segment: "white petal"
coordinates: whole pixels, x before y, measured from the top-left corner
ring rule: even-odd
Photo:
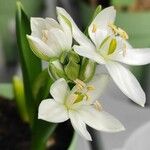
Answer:
[[[117,53],[111,58],[114,60],[130,65],[145,65],[150,63],[150,48],[144,48],[140,49],[126,49],[124,57],[122,54],[118,53]]]
[[[73,127],[77,133],[86,139],[91,141],[92,139],[88,131],[87,131],[85,123],[81,120],[80,115],[79,113],[73,110],[70,110],[69,113],[69,117],[71,121]]]
[[[108,62],[110,63],[106,64],[106,69],[107,67],[108,71],[116,84],[120,89],[123,93],[136,103],[142,106],[144,106],[146,99],[145,94],[136,78],[135,77],[131,72],[120,64],[116,62]]]
[[[94,108],[95,107],[89,106],[85,106],[79,111],[80,115],[85,123],[93,128],[96,128],[94,129],[99,130],[107,132],[118,132],[124,130],[124,126],[114,117],[108,113],[104,111],[99,111]]]
[[[96,74],[93,78],[88,84],[90,86],[91,84],[94,88],[94,90],[92,90],[89,94],[91,100],[90,101],[92,102],[96,100],[100,100],[99,99],[106,87],[109,80],[109,76],[106,74]]]
[[[27,37],[29,44],[31,48],[31,49],[36,56],[46,61],[49,61],[51,57],[56,57],[58,56],[56,52],[49,47],[42,41],[39,39],[39,38],[28,35],[27,36]]]
[[[64,103],[65,100],[69,92],[70,92],[69,87],[65,79],[61,78],[57,80],[51,85],[50,92],[50,93],[54,99],[56,101],[60,103]]]
[[[96,29],[98,30],[96,32],[92,32],[91,30],[90,35],[90,37],[96,46],[98,50],[98,48],[99,48],[104,39],[108,37],[108,33],[107,30],[103,29],[104,30],[100,29]]]
[[[71,44],[73,43],[69,43],[67,39],[66,35],[62,30],[55,28],[54,28],[48,31],[48,39],[47,44],[53,48],[55,51],[55,49],[59,51],[60,49],[63,50],[70,50],[71,48]]]
[[[41,119],[49,122],[53,122],[56,123],[63,122],[67,120],[68,120],[68,114],[67,110],[64,105],[58,103],[54,100],[52,99],[48,99],[44,100],[40,103],[38,113],[38,119]]]
[[[66,17],[70,23],[71,25],[72,33],[74,38],[79,44],[84,45],[92,49],[94,49],[94,45],[92,43],[80,30],[75,23],[71,17],[63,8],[59,7],[57,7],[57,12],[58,16],[61,16],[62,15]]]
[[[108,7],[104,9],[101,11],[100,12],[95,18],[91,24],[94,24],[92,23],[100,25],[101,27],[105,27],[106,26],[110,23],[114,23],[116,16],[116,11],[113,6],[109,6],[111,7]]]
[[[72,33],[71,28],[67,22],[68,21],[63,20],[66,18],[64,18],[60,15],[58,15],[58,18],[59,22],[61,25],[66,36],[66,39],[71,48],[72,42]]]
[[[31,28],[32,34],[31,35],[36,37],[41,38],[42,35],[41,34],[42,32],[41,31],[45,29],[46,29],[45,19],[41,18],[31,17],[31,21],[30,19],[31,24]]]
[[[108,25],[108,24],[113,23],[114,23],[116,15],[116,11],[113,6],[106,8],[101,11],[95,18],[92,22],[88,29],[89,35],[91,38],[92,40],[93,38],[93,34],[92,29],[93,31],[93,26],[97,27],[96,28],[96,30],[109,30]]]
[[[54,28],[58,29],[62,29],[60,25],[57,21],[52,18],[46,18],[45,21],[47,30],[50,30]]]
[[[83,46],[74,45],[73,47],[75,52],[79,54],[81,56],[86,57],[93,60],[94,61],[100,64],[104,64],[105,62],[103,58],[104,57],[99,56],[101,55],[99,54],[94,50],[91,50],[89,47]]]

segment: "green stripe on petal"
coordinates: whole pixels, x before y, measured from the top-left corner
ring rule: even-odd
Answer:
[[[117,42],[116,39],[112,39],[110,43],[108,51],[108,55],[112,54],[113,52],[114,54],[114,50],[115,51],[117,46]]]

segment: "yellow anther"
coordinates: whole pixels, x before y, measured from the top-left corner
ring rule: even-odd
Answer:
[[[75,86],[77,87],[77,91],[79,91],[83,90],[84,87],[82,85],[78,84]]]
[[[87,91],[91,91],[95,90],[95,87],[91,85],[90,85],[88,86],[87,87]]]
[[[112,29],[114,33],[117,33],[117,26],[111,23],[107,25]]]
[[[42,41],[46,43],[48,39],[48,31],[46,30],[42,30]]]
[[[111,23],[109,24],[108,25],[116,35],[120,35],[124,40],[125,38],[125,40],[129,38],[128,34],[122,29]]]
[[[130,37],[128,35],[123,29],[119,28],[118,29],[118,34],[124,39],[128,39]]]
[[[73,82],[75,82],[77,86],[84,88],[86,85],[84,82],[78,79],[77,79]]]
[[[95,33],[97,29],[97,27],[94,23],[93,25],[92,32]]]
[[[99,111],[101,111],[103,109],[101,104],[97,101],[95,101],[94,105],[96,110],[97,109]]]

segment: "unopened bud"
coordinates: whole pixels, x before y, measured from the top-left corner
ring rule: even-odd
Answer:
[[[74,80],[78,78],[80,67],[80,65],[75,62],[71,60],[70,60],[66,66],[64,68],[66,75],[69,80]]]
[[[95,62],[90,60],[87,58],[83,58],[80,71],[79,79],[85,82],[89,82],[93,77],[95,72],[96,64]]]
[[[50,62],[49,61],[49,66],[48,70],[49,68],[49,73],[51,77],[55,80],[59,79],[60,78],[65,78],[66,80],[66,76],[64,71],[63,68],[62,64],[58,61],[60,60],[54,60]]]

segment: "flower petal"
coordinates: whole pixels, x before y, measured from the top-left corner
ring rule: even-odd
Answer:
[[[107,38],[108,34],[107,30],[103,29],[104,30],[100,29],[97,29],[96,32],[90,32],[90,37],[92,41],[93,41],[97,48],[98,50],[100,46],[103,41]]]
[[[89,91],[89,96],[91,100],[90,100],[92,104],[94,102],[92,101],[98,100],[102,94],[106,87],[109,80],[109,76],[106,74],[96,74],[93,78],[88,84],[90,87],[90,85],[94,87],[94,91],[93,89],[90,93]]]
[[[92,21],[91,25],[94,24],[100,25],[101,27],[106,28],[106,25],[107,27],[109,23],[114,23],[116,16],[116,11],[113,6],[109,6],[111,7],[108,7],[99,12],[99,14],[97,14],[97,15],[93,21]]]
[[[39,39],[39,38],[28,35],[27,36],[27,37],[29,44],[31,48],[31,49],[36,56],[46,61],[49,61],[51,57],[56,57],[58,56],[56,52],[49,47],[42,41]]]
[[[71,48],[71,44],[73,43],[69,43],[66,35],[62,30],[55,28],[54,28],[48,31],[48,37],[47,44],[55,50],[56,49],[57,51],[64,50],[70,50]]]
[[[69,117],[71,121],[73,127],[78,134],[88,140],[91,141],[92,139],[88,131],[87,131],[85,123],[81,120],[80,115],[77,111],[71,110],[69,112]]]
[[[31,17],[31,21],[30,19],[31,24],[31,28],[32,34],[31,35],[36,37],[41,38],[42,34],[42,30],[46,29],[45,19],[36,17]]]
[[[46,26],[47,30],[50,30],[54,28],[59,29],[63,30],[62,29],[60,25],[57,21],[52,18],[46,18],[45,21]]]
[[[80,113],[79,111],[81,117],[86,124],[97,130],[99,130],[107,132],[118,132],[124,130],[125,130],[123,125],[114,117],[108,113],[104,111],[101,111],[97,110],[92,106],[84,106],[80,111]]]
[[[82,46],[74,45],[73,47],[75,52],[79,54],[81,56],[86,57],[93,60],[94,61],[100,64],[104,64],[105,62],[103,58],[104,57],[99,56],[101,55],[99,54],[94,50],[91,50],[90,48],[86,46]]]
[[[53,122],[56,123],[63,122],[67,120],[68,120],[68,114],[67,110],[64,105],[58,103],[54,100],[52,99],[48,99],[44,100],[40,103],[38,113],[38,119],[41,119],[49,122]]]
[[[144,107],[144,106],[146,99],[144,91],[143,92],[142,88],[137,80],[133,74],[127,69],[120,64],[116,62],[109,62],[106,64],[106,68],[107,68],[109,73],[113,79],[116,84],[120,89],[123,93],[136,103]]]
[[[60,8],[62,7],[57,7],[57,12],[58,16],[63,16],[70,22],[71,26],[72,33],[74,38],[79,44],[84,45],[90,48],[90,49],[94,49],[94,45],[92,43],[80,30],[75,23],[71,17],[65,10],[66,9]]]
[[[72,39],[72,34],[71,29],[68,23],[65,19],[65,18],[62,17],[64,16],[58,15],[58,18],[59,22],[61,25],[66,36],[66,39],[71,48],[73,37]]]
[[[131,65],[145,65],[150,63],[150,48],[134,49],[133,49],[129,48],[131,49],[126,49],[124,57],[122,54],[118,53],[117,53],[114,55],[113,55],[112,59],[126,64]]]
[[[113,6],[110,7],[108,7],[102,10],[95,18],[90,25],[88,29],[89,35],[92,40],[96,42],[94,39],[94,33],[93,35],[94,31],[93,33],[94,29],[96,34],[99,35],[101,35],[97,33],[101,30],[106,30],[108,32],[110,30],[108,26],[110,23],[114,23],[116,15],[116,11]],[[98,36],[100,37],[102,36]]]
[[[65,99],[70,91],[69,88],[69,87],[65,79],[61,78],[57,80],[51,85],[50,92],[50,93],[54,99],[56,101],[60,103],[64,103]]]

